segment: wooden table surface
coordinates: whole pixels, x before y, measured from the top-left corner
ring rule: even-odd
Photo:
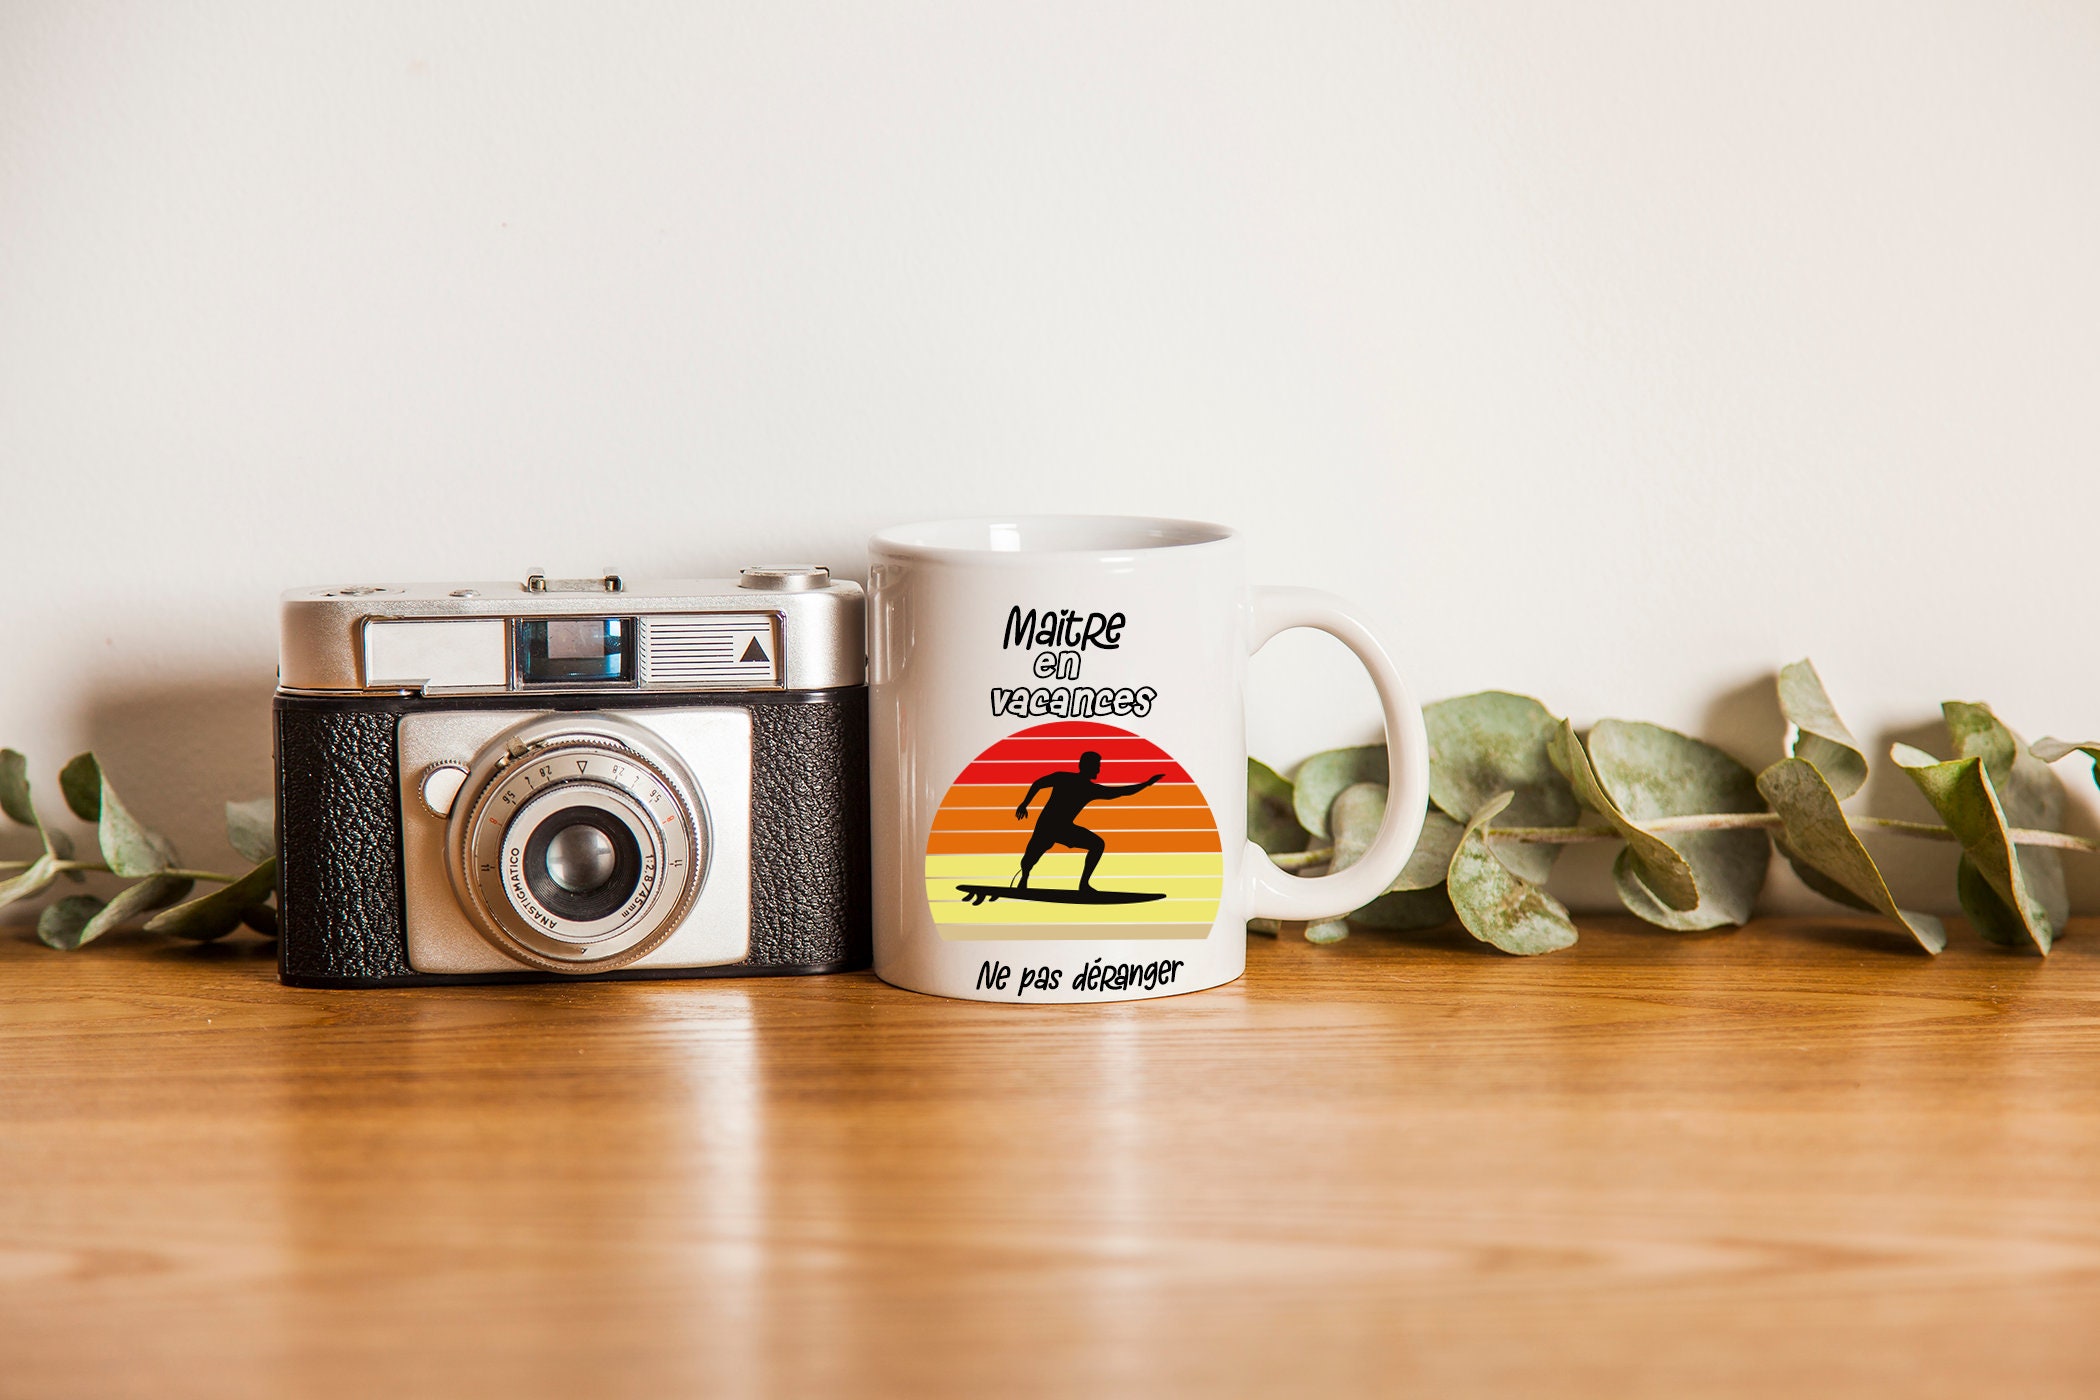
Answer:
[[[2093,1394],[2100,1391],[2100,928],[2075,929],[2048,961],[1985,949],[1965,932],[1935,961],[1848,920],[1767,922],[1730,936],[1672,936],[1605,919],[1570,953],[1516,961],[1440,935],[1332,946],[1253,937],[1248,975],[1230,989],[1109,1007],[989,1007],[897,993],[868,977],[346,993],[281,988],[263,943],[199,950],[138,938],[67,955],[0,933],[0,1389],[6,1396],[976,1394]]]

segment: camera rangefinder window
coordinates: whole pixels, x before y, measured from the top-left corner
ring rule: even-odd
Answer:
[[[634,619],[593,617],[521,619],[516,623],[520,680],[524,685],[632,682],[635,676]]]

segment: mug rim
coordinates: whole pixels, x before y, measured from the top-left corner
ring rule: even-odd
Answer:
[[[1016,513],[918,521],[884,528],[870,538],[871,551],[918,559],[1013,565],[1048,560],[1110,560],[1226,546],[1241,539],[1237,529],[1209,522],[1169,517],[1124,515]],[[1028,527],[1065,530],[1081,535],[1090,530],[1103,537],[1100,541],[1032,548],[1023,542],[1022,532]],[[1002,527],[1015,532],[1012,545],[966,543],[969,538],[992,539],[994,529]]]

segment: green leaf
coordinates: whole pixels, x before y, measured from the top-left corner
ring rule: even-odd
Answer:
[[[1274,856],[1305,849],[1310,838],[1291,809],[1291,782],[1256,757],[1247,759],[1247,839]],[[227,804],[227,840],[233,840],[233,801]],[[269,806],[269,798],[259,798],[243,806]],[[271,826],[271,851],[277,846],[277,832]],[[265,819],[275,824],[275,812],[265,809]],[[232,846],[246,856],[247,852],[236,842]],[[254,862],[261,856],[250,856]]]
[[[1985,704],[1947,701],[1941,708],[1961,755],[1981,758],[2009,827],[2056,831],[2062,829],[2065,797],[2061,779]],[[2061,930],[2069,918],[2070,908],[2061,852],[2044,848],[2015,847],[2029,893],[2049,915],[2053,929]]]
[[[1784,716],[1796,731],[1790,753],[1816,766],[1839,801],[1852,796],[1863,786],[1869,769],[1865,753],[1839,718],[1811,661],[1805,658],[1782,668],[1777,681],[1778,699]]]
[[[272,859],[276,853],[276,832],[274,798],[264,797],[245,802],[229,802],[225,804],[228,839],[234,850],[246,860],[257,863]],[[1254,762],[1250,758],[1250,773]],[[1250,782],[1250,807],[1252,787]]]
[[[1560,723],[1537,699],[1493,691],[1446,699],[1424,707],[1424,720],[1430,742],[1430,792],[1433,805],[1462,825],[1490,798],[1505,791],[1515,794],[1499,826],[1570,826],[1581,812],[1568,780],[1552,762],[1550,751]],[[1493,841],[1505,865],[1532,882],[1544,881],[1559,853],[1559,845]]]
[[[1329,819],[1333,832],[1334,854],[1329,869],[1336,872],[1355,864],[1375,839],[1385,815],[1389,791],[1384,784],[1369,782],[1352,785],[1337,796],[1330,808]],[[1388,892],[1419,891],[1434,888],[1445,880],[1449,861],[1464,828],[1433,809],[1426,812],[1416,847],[1401,872],[1387,888]]]
[[[101,851],[112,872],[120,876],[135,877],[154,875],[176,863],[174,848],[166,839],[144,827],[127,810],[104,775],[100,777],[98,834]]]
[[[1348,916],[1350,922],[1367,928],[1391,931],[1407,931],[1437,928],[1451,922],[1454,917],[1454,909],[1447,889],[1441,883],[1435,888],[1393,891],[1379,897]]]
[[[190,879],[155,875],[131,885],[118,892],[80,931],[73,947],[82,946],[138,916],[181,900],[194,886]]]
[[[1303,934],[1307,941],[1320,946],[1340,942],[1348,937],[1350,932],[1348,922],[1344,919],[1329,919],[1308,924]]]
[[[271,856],[239,880],[204,896],[162,911],[146,922],[145,929],[200,941],[215,940],[239,927],[250,909],[268,899],[275,889],[277,861]]]
[[[1602,784],[1583,745],[1569,722],[1563,720],[1554,747],[1556,765],[1567,775],[1578,801],[1604,817],[1627,843],[1627,859],[1638,872],[1642,884],[1664,906],[1681,912],[1697,910],[1701,901],[1696,879],[1688,862],[1674,847],[1637,825],[1622,810]]]
[[[1576,943],[1577,933],[1566,909],[1538,886],[1513,873],[1490,846],[1484,830],[1511,803],[1512,793],[1492,797],[1468,821],[1449,868],[1447,889],[1458,920],[1478,939],[1511,954],[1532,955],[1558,950]]]
[[[99,764],[92,752],[77,755],[60,771],[59,782],[67,806],[81,821],[98,822],[100,817],[102,781]]]
[[[1463,828],[1432,808],[1426,813],[1422,834],[1404,869],[1384,894],[1347,916],[1349,923],[1380,929],[1399,930],[1436,927],[1450,920],[1452,913],[1449,901],[1440,888]],[[1383,821],[1389,794],[1384,784],[1360,783],[1343,790],[1330,807],[1330,822],[1334,829],[1335,856],[1330,868],[1338,871],[1356,863],[1368,848]]]
[[[1997,794],[1988,777],[1985,759],[1977,755],[1943,762],[1908,745],[1893,746],[1892,759],[1908,773],[1962,845],[1980,877],[2015,921],[2025,942],[2044,954],[2050,950],[2057,929],[2049,914],[2029,890],[2023,866],[2008,835],[2008,825]],[[1988,908],[1979,915],[1965,899],[1964,908],[1977,923],[1980,933],[1989,925],[2003,929],[2003,916]]]
[[[1432,808],[1426,813],[1416,847],[1399,876],[1388,887],[1388,891],[1396,893],[1429,891],[1442,884],[1447,877],[1449,863],[1463,834],[1464,826]],[[1507,851],[1520,843],[1493,841],[1508,865]]]
[[[64,831],[41,826],[47,852],[62,862],[71,862],[76,850],[72,837]],[[82,883],[85,878],[84,872],[74,869],[68,869],[63,872],[65,878],[72,883]]]
[[[1357,782],[1387,783],[1389,774],[1387,753],[1383,744],[1325,751],[1308,758],[1299,768],[1293,792],[1294,813],[1299,824],[1315,837],[1329,837],[1328,808],[1343,789]]]
[[[56,867],[60,858],[48,849],[26,868],[14,876],[0,883],[0,907],[39,894],[58,879],[60,873]]]
[[[272,905],[259,903],[252,905],[243,913],[242,922],[251,929],[269,938],[277,938],[279,931],[278,912]]]
[[[2080,752],[2096,762],[2091,772],[2096,784],[2100,784],[2100,741],[2071,742],[2045,736],[2033,744],[2030,749],[2038,759],[2052,764],[2074,752]]]
[[[18,751],[9,748],[0,750],[0,811],[20,825],[39,826],[30,793],[26,757]]]
[[[1898,922],[1928,953],[1940,953],[1946,945],[1945,927],[1937,917],[1900,910],[1880,871],[1850,825],[1825,769],[1800,756],[1780,760],[1757,777],[1757,788],[1786,825],[1781,850],[1810,886],[1844,904],[1876,911]]]
[[[1766,808],[1754,774],[1731,756],[1710,744],[1656,725],[1607,719],[1599,722],[1588,736],[1587,751],[1595,774],[1625,817],[1635,822],[1712,814],[1763,812]],[[1615,884],[1627,909],[1654,925],[1680,931],[1742,925],[1750,919],[1769,864],[1771,843],[1762,829],[1659,833],[1658,838],[1679,855],[1692,874],[1698,901],[1690,909],[1675,909],[1660,901],[1643,880],[1641,864],[1631,845],[1621,852],[1614,866]]]
[[[1349,786],[1336,796],[1329,809],[1329,824],[1332,834],[1334,853],[1329,865],[1330,872],[1338,872],[1355,864],[1373,842],[1383,822],[1387,803],[1387,786],[1379,782],[1360,782]]]
[[[1958,860],[1956,886],[1959,905],[1979,935],[1987,942],[2010,947],[2027,946],[2030,940],[2025,926],[2016,912],[1997,895],[1974,862],[1965,853]]]
[[[36,928],[39,939],[50,947],[70,951],[80,946],[85,928],[104,906],[104,901],[91,895],[72,895],[54,902],[43,909],[37,921]]]
[[[39,892],[61,873],[54,868],[57,863],[70,861],[75,853],[72,839],[66,832],[48,827],[36,810],[27,776],[26,758],[16,750],[0,750],[0,807],[13,820],[36,829],[44,845],[43,856],[11,880],[0,882],[0,906]],[[62,871],[68,880],[78,883],[84,878],[77,870]]]

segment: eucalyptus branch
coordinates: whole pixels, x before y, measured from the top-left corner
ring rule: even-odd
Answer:
[[[154,872],[155,876],[227,885],[232,884],[246,877],[212,871],[179,867],[171,867]],[[82,874],[95,873],[110,874],[115,873],[108,863],[62,859],[50,863],[48,868],[55,874],[62,875],[77,872]],[[8,860],[0,862],[0,871],[24,871],[39,863],[34,861]]]
[[[1503,951],[1528,955],[1570,946],[1578,936],[1568,912],[1544,888],[1560,848],[1599,840],[1623,842],[1611,878],[1628,911],[1667,930],[1708,930],[1748,921],[1775,852],[1819,895],[1883,915],[1928,953],[1945,947],[1946,929],[1938,917],[1901,908],[1865,842],[1883,833],[1959,845],[1964,856],[1953,894],[1972,927],[1985,939],[2047,952],[2070,914],[2061,867],[2061,853],[2100,854],[2100,841],[2062,831],[2066,794],[2051,764],[2077,753],[2100,761],[2100,742],[2025,741],[1979,702],[1948,701],[1941,707],[1955,757],[1943,759],[1899,743],[1889,756],[1936,812],[1939,823],[1853,815],[1842,806],[1866,786],[1869,757],[1838,716],[1812,664],[1804,660],[1781,668],[1775,681],[1789,755],[1756,772],[1713,745],[1656,725],[1605,718],[1583,735],[1531,697],[1487,691],[1425,706],[1432,804],[1412,854],[1386,894],[1346,916],[1307,929],[1311,942],[1332,942],[1355,927],[1428,929],[1455,918],[1475,937]],[[1374,844],[1387,808],[1388,754],[1377,745],[1316,753],[1290,780],[1250,760],[1248,832],[1281,868],[1302,871],[1351,866]]]
[[[1778,813],[1720,813],[1643,820],[1640,824],[1647,831],[1661,833],[1732,830],[1784,830],[1784,820]],[[1490,838],[1540,844],[1569,844],[1620,838],[1620,832],[1605,826],[1578,825],[1563,827],[1487,827],[1483,833]],[[2100,853],[2100,842],[2062,832],[2010,826],[2005,833],[2015,846]],[[1940,842],[1959,842],[1960,836],[1946,826],[1907,820],[1853,816],[1848,819],[1854,828],[1868,828]]]
[[[35,860],[0,862],[0,906],[42,894],[62,879],[77,881],[92,872],[131,880],[108,900],[81,892],[56,898],[43,908],[35,924],[39,938],[54,948],[77,949],[115,928],[143,919],[147,929],[202,941],[217,938],[244,924],[266,933],[275,932],[276,916],[268,901],[274,896],[276,877],[274,804],[268,799],[226,805],[228,841],[238,853],[257,863],[246,874],[234,875],[182,865],[172,842],[143,825],[119,799],[92,753],[77,756],[58,773],[58,786],[66,806],[77,819],[93,825],[101,859],[75,859],[73,837],[45,823],[32,798],[26,758],[13,749],[0,749],[0,813],[37,833],[45,849]],[[220,888],[181,903],[201,881]]]
[[[1623,838],[1616,829],[1604,825],[1546,826],[1486,826],[1479,833],[1492,840],[1544,845],[1568,845]],[[1640,824],[1644,830],[1659,833],[1735,830],[1783,830],[1783,820],[1777,813],[1760,813],[1720,813],[1645,820]],[[2007,829],[2007,835],[2016,846],[2100,854],[2100,842],[2063,832],[2017,827]],[[1943,825],[1897,819],[1850,817],[1851,825],[1941,842],[1956,843],[1962,838]],[[1336,848],[1331,844],[1270,857],[1280,869],[1295,871],[1332,862]]]

